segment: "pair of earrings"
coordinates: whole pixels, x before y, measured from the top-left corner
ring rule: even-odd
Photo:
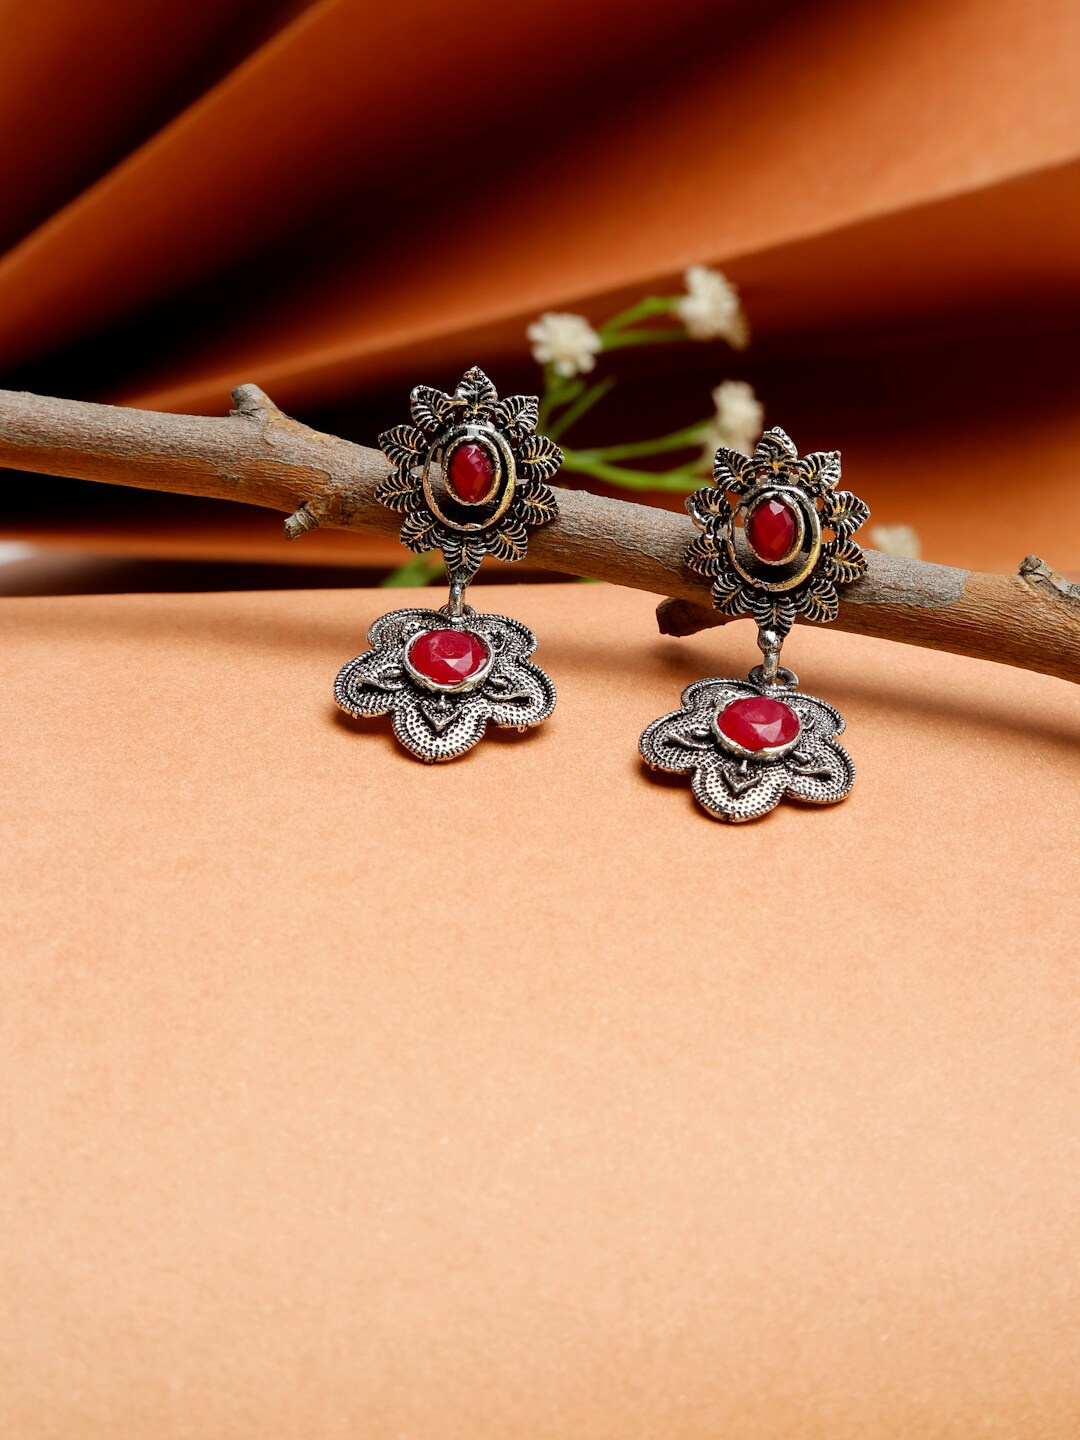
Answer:
[[[548,484],[564,458],[556,443],[536,433],[539,400],[529,396],[499,397],[489,378],[477,367],[468,370],[452,396],[421,385],[411,395],[412,424],[397,425],[378,438],[392,470],[375,493],[382,502],[404,514],[401,541],[417,554],[441,549],[449,578],[449,601],[438,610],[411,607],[376,619],[367,636],[372,648],[345,665],[336,679],[335,699],[354,717],[389,716],[399,742],[427,763],[453,759],[478,744],[488,724],[525,729],[544,722],[557,698],[551,679],[530,660],[537,643],[533,633],[513,618],[479,613],[465,602],[466,589],[487,554],[515,562],[527,552],[528,529],[551,522],[559,512],[556,496]],[[863,575],[867,561],[852,536],[870,515],[866,504],[840,488],[839,452],[800,456],[782,429],[765,433],[752,458],[722,447],[716,453],[713,482],[687,497],[687,509],[702,533],[686,549],[685,564],[709,581],[714,604],[723,614],[754,616],[763,658],[745,680],[705,678],[686,687],[679,709],[651,722],[639,740],[641,753],[649,767],[689,776],[696,799],[713,818],[737,823],[767,814],[785,796],[819,805],[842,800],[854,784],[854,765],[836,740],[845,722],[831,705],[799,691],[797,676],[779,664],[781,647],[797,616],[824,624],[837,616],[837,587]]]

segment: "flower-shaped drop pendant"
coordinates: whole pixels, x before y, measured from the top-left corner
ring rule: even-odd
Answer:
[[[714,482],[689,496],[686,509],[703,533],[686,549],[685,565],[708,579],[715,607],[727,616],[752,615],[764,661],[745,679],[700,680],[683,691],[681,708],[652,722],[641,735],[640,750],[649,767],[690,776],[694,795],[712,818],[737,823],[767,815],[784,797],[820,805],[845,799],[854,782],[854,763],[835,739],[844,729],[844,719],[827,703],[797,690],[797,676],[778,664],[782,645],[797,617],[824,624],[836,618],[838,606],[837,586],[856,581],[867,569],[864,555],[851,536],[869,516],[868,506],[854,494],[837,489],[841,458],[836,451],[801,457],[782,429],[765,433],[752,457],[722,447],[715,455]]]
[[[690,776],[694,797],[714,818],[735,823],[757,818],[771,811],[783,797],[816,804],[834,803],[846,797],[854,782],[854,765],[844,749],[834,742],[846,724],[838,712],[822,701],[789,688],[771,687],[749,680],[706,679],[691,684],[681,696],[681,708],[650,723],[640,739],[641,753],[651,768]]]
[[[390,715],[396,738],[414,755],[428,763],[453,759],[477,745],[489,724],[523,730],[542,723],[555,708],[556,694],[550,678],[529,660],[538,643],[526,626],[506,617],[481,614],[463,602],[465,591],[487,553],[512,562],[526,555],[529,529],[552,521],[558,510],[555,493],[545,482],[557,472],[563,457],[558,445],[537,433],[538,398],[520,395],[500,399],[489,378],[476,366],[466,372],[453,395],[422,385],[411,393],[412,424],[397,425],[380,436],[379,443],[392,469],[375,493],[386,506],[404,513],[401,541],[417,553],[442,550],[450,584],[449,602],[439,610],[403,609],[380,617],[369,630],[371,648],[342,667],[334,687],[340,708],[357,717]]]
[[[550,715],[557,701],[554,686],[543,670],[528,661],[538,642],[525,625],[506,617],[478,613],[466,606],[460,617],[450,618],[446,611],[415,608],[394,611],[377,619],[367,635],[372,648],[345,665],[337,677],[334,696],[341,709],[356,717],[389,715],[397,739],[417,758],[431,763],[453,759],[477,745],[489,724],[522,730],[538,725]]]

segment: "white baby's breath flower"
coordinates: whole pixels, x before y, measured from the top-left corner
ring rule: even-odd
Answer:
[[[584,317],[571,313],[547,312],[529,326],[526,333],[532,345],[532,354],[539,364],[550,364],[557,375],[565,378],[590,372],[595,368],[595,356],[604,347],[601,338]]]
[[[711,470],[716,449],[722,446],[751,455],[762,431],[764,416],[764,408],[748,381],[726,380],[712,391],[716,411],[715,418],[703,430],[702,469]]]
[[[735,348],[744,349],[749,340],[749,331],[736,288],[722,273],[702,265],[693,265],[687,269],[684,276],[687,294],[676,302],[675,310],[691,338],[697,340],[724,339]]]
[[[716,409],[715,427],[718,435],[717,444],[751,455],[762,432],[764,416],[764,408],[748,381],[726,380],[713,390],[712,396]]]
[[[874,525],[869,531],[870,542],[878,549],[887,554],[906,558],[917,559],[921,554],[921,544],[917,531],[911,526],[906,524]]]

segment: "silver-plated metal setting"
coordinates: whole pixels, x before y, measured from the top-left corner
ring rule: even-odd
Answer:
[[[551,440],[536,433],[540,405],[536,396],[512,395],[501,400],[491,380],[476,366],[467,371],[452,395],[428,386],[416,386],[411,395],[412,424],[396,425],[379,436],[379,443],[393,470],[375,491],[379,501],[404,514],[401,543],[418,554],[441,549],[451,578],[462,577],[467,584],[487,554],[505,561],[519,561],[527,554],[528,529],[548,523],[559,513],[556,495],[547,483],[562,464],[562,450]],[[495,479],[486,496],[478,501],[463,502],[448,486],[446,466],[459,444],[478,443],[494,460]]]
[[[767,485],[754,488],[736,508],[735,517],[741,523],[731,525],[725,537],[725,544],[732,567],[750,586],[774,593],[782,593],[795,589],[811,575],[820,558],[822,541],[820,517],[813,500],[795,487]],[[789,507],[796,521],[796,537],[787,555],[776,561],[766,560],[754,549],[747,532],[748,519],[758,507],[770,500],[777,500]]]
[[[487,659],[479,669],[467,678],[451,684],[437,682],[416,669],[411,660],[411,650],[424,636],[431,633],[431,629],[418,631],[406,644],[402,656],[402,663],[411,680],[421,687],[438,693],[461,694],[474,689],[486,679],[494,664],[494,653],[484,637],[464,624],[457,626],[453,624],[454,619],[447,606],[446,619],[449,623],[435,628],[442,629],[455,628],[468,631],[476,636],[487,651]]]
[[[514,497],[516,471],[515,456],[506,438],[492,425],[471,423],[455,427],[447,440],[435,440],[424,458],[422,477],[423,494],[434,515],[444,524],[453,530],[475,533],[491,529],[505,515]],[[487,453],[492,463],[492,482],[484,499],[468,502],[453,493],[448,481],[449,469],[453,454],[461,445],[477,444]]]
[[[715,608],[729,616],[752,615],[760,627],[777,633],[782,644],[797,616],[822,624],[836,618],[838,606],[837,586],[857,580],[867,569],[863,552],[851,537],[870,515],[867,505],[851,492],[838,489],[841,471],[839,452],[818,452],[802,457],[784,431],[776,428],[765,432],[752,457],[722,446],[716,452],[713,483],[688,496],[686,508],[703,533],[686,549],[685,564],[709,580]],[[765,562],[752,550],[742,524],[761,502],[776,497],[792,507],[801,523],[800,552],[780,562]]]
[[[802,723],[796,711],[796,717],[799,721],[797,734],[792,740],[779,745],[753,750],[746,748],[726,734],[721,728],[720,722],[724,711],[719,709],[712,717],[711,726],[714,735],[721,748],[737,757],[759,763],[769,760],[782,758],[799,747],[802,739]],[[776,690],[765,689],[764,693],[774,695]]]
[[[395,736],[410,753],[428,763],[448,761],[471,750],[482,738],[488,725],[524,730],[542,723],[556,707],[556,688],[542,669],[529,661],[538,643],[529,628],[508,617],[478,613],[467,605],[456,618],[447,606],[440,610],[416,608],[398,610],[377,618],[367,634],[371,648],[346,664],[338,674],[334,689],[336,703],[352,717],[390,716]],[[492,661],[484,674],[466,687],[440,688],[419,681],[407,663],[407,649],[424,632],[459,624],[478,636],[487,647]]]
[[[690,776],[694,797],[712,818],[738,824],[761,817],[773,810],[784,796],[808,804],[832,804],[845,798],[854,784],[855,768],[849,756],[834,738],[844,732],[844,718],[823,700],[789,688],[739,680],[711,678],[692,683],[681,695],[681,708],[652,722],[639,739],[643,760],[653,769]],[[799,734],[793,744],[770,751],[735,753],[722,743],[715,722],[728,703],[747,696],[763,696],[779,700],[793,710],[799,721]]]

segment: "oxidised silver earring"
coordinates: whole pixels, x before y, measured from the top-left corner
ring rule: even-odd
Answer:
[[[797,691],[798,677],[778,664],[782,645],[798,614],[818,624],[831,622],[838,612],[837,586],[858,579],[867,569],[864,554],[851,537],[870,515],[867,504],[850,492],[839,490],[840,453],[814,453],[802,459],[783,429],[767,430],[752,457],[722,447],[715,453],[714,483],[687,497],[687,511],[704,533],[687,548],[685,564],[710,580],[714,607],[731,617],[749,613],[756,619],[763,660],[745,680],[707,679],[690,684],[681,697],[681,709],[651,722],[641,737],[640,750],[649,767],[691,776],[694,795],[711,817],[728,822],[748,821],[770,812],[783,797],[823,805],[844,799],[854,783],[854,763],[836,740],[846,724],[838,712],[820,699]]]
[[[428,763],[453,759],[477,745],[489,723],[523,730],[545,721],[557,702],[555,688],[545,672],[528,661],[538,643],[532,633],[515,619],[479,613],[464,603],[465,590],[487,554],[515,562],[527,554],[527,527],[546,524],[559,513],[555,493],[546,483],[560,468],[563,453],[553,441],[536,434],[538,398],[516,395],[500,401],[494,386],[481,369],[468,370],[452,396],[427,386],[417,386],[410,397],[413,423],[396,426],[378,437],[392,471],[375,492],[382,503],[405,514],[400,540],[413,552],[443,551],[450,587],[449,601],[440,609],[403,609],[384,615],[373,624],[367,637],[373,647],[345,665],[336,679],[335,698],[342,709],[356,717],[390,715],[396,737],[414,755]]]

